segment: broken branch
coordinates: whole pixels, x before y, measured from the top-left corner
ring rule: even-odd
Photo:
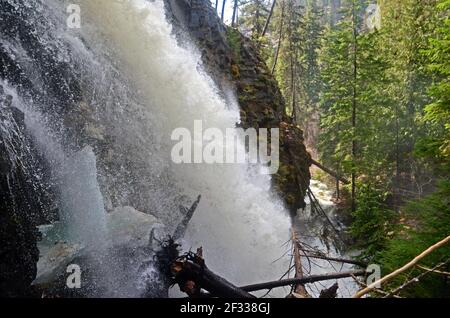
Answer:
[[[175,241],[179,239],[184,237],[186,231],[189,223],[192,218],[195,211],[201,199],[201,195],[199,195],[197,199],[193,204],[189,210],[182,206],[180,206],[180,210],[184,215],[183,219],[177,227],[174,233],[173,238]]]

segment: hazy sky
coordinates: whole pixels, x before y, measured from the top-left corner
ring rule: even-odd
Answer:
[[[226,24],[231,24],[232,14],[233,10],[234,0],[227,0],[226,3],[225,19],[224,19]],[[222,7],[223,0],[219,0],[218,13],[220,15]],[[217,0],[209,0],[212,2],[214,8],[216,1]]]

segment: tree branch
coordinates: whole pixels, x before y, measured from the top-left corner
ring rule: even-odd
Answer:
[[[269,289],[273,288],[286,286],[300,284],[304,284],[327,280],[351,277],[351,275],[358,276],[364,276],[367,272],[364,270],[360,270],[356,271],[352,271],[336,273],[332,273],[320,275],[312,275],[308,277],[287,279],[256,284],[239,287],[243,290],[249,292],[256,291],[264,289]]]
[[[450,235],[444,239],[431,246],[402,267],[389,274],[369,285],[365,288],[356,293],[352,298],[360,298],[369,292],[377,286],[389,280],[407,270],[414,266],[417,262],[435,250],[444,245],[450,241]]]

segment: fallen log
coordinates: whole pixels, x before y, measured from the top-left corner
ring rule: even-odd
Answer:
[[[350,181],[341,176],[337,173],[330,169],[324,166],[320,163],[313,159],[311,159],[311,164],[316,166],[317,167],[330,175],[336,179],[347,185],[350,184]]]
[[[295,278],[298,279],[302,279],[303,277],[303,268],[301,258],[301,247],[297,237],[297,233],[293,225],[292,227],[292,239],[294,254],[293,252],[295,271]],[[293,292],[297,295],[302,298],[305,298],[309,296],[303,283],[299,283],[295,284]]]
[[[192,298],[202,297],[202,289],[207,291],[214,297],[237,298],[255,298],[255,296],[245,291],[209,270],[206,266],[203,259],[196,254],[189,253],[189,254],[179,259],[172,265],[171,269],[174,280],[179,286],[181,291],[186,293]]]
[[[250,292],[257,291],[265,289],[269,289],[299,284],[304,284],[327,280],[344,278],[353,276],[364,276],[367,272],[364,270],[358,270],[356,271],[351,271],[325,274],[321,275],[312,275],[307,277],[299,278],[286,279],[282,280],[268,282],[243,286],[239,288],[245,291]]]

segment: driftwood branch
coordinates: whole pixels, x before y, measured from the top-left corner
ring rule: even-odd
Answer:
[[[365,295],[379,285],[387,281],[409,269],[415,265],[423,258],[432,252],[440,247],[446,245],[450,240],[450,235],[444,239],[431,246],[402,267],[385,276],[380,279],[369,285],[365,288],[356,293],[352,298],[359,298]]]
[[[320,275],[312,275],[307,277],[287,279],[269,282],[250,285],[244,286],[239,288],[248,292],[256,291],[260,290],[293,285],[300,284],[314,283],[314,282],[351,277],[351,275],[358,276],[364,276],[367,272],[364,270],[359,270],[355,271],[350,271],[346,272],[332,273]]]
[[[313,159],[311,159],[311,164],[315,165],[317,167],[330,175],[336,179],[347,185],[348,184],[350,184],[350,181],[339,175],[339,174],[332,170],[326,167],[320,163]]]

